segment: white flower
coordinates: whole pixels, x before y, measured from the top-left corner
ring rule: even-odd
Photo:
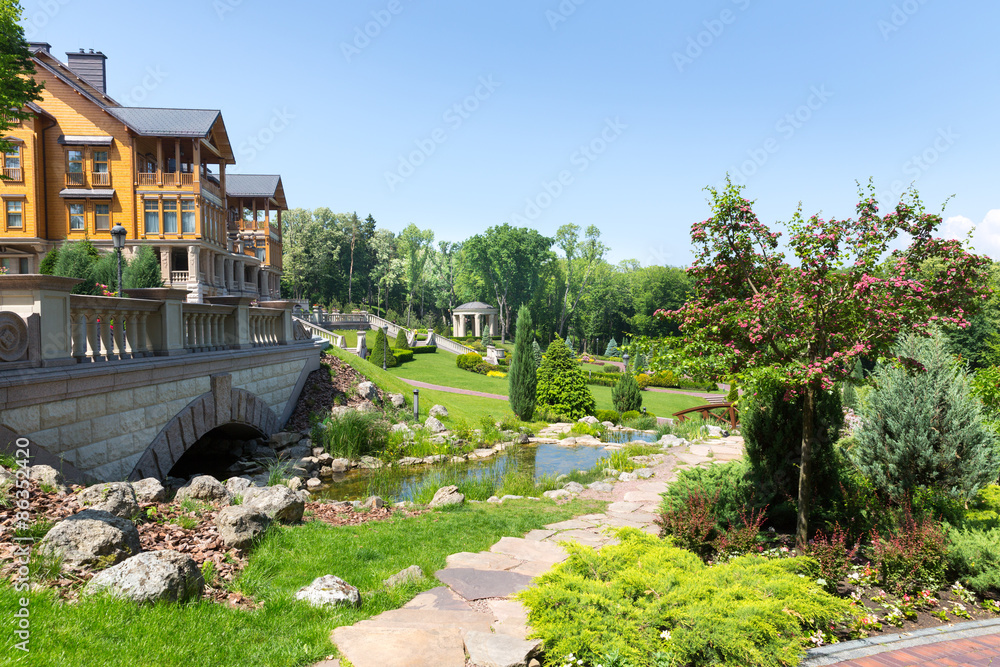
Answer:
[[[665,640],[669,641],[671,637],[671,632],[668,630],[664,630],[660,635],[661,638]]]
[[[822,578],[818,578],[816,581],[817,585],[822,586],[826,586],[827,584],[826,580]]]

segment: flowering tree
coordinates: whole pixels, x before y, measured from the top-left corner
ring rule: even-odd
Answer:
[[[766,374],[788,388],[788,397],[804,395],[804,406],[798,498],[797,543],[806,544],[811,496],[811,450],[817,427],[815,423],[817,396],[850,375],[858,357],[888,354],[899,332],[925,332],[936,323],[968,326],[968,317],[989,294],[985,279],[990,259],[968,253],[962,243],[932,237],[942,220],[939,214],[926,214],[915,191],[910,191],[890,214],[879,216],[872,185],[860,190],[856,218],[841,220],[812,217],[804,219],[799,209],[787,225],[792,262],[779,249],[779,235],[760,222],[739,187],[728,181],[722,191],[710,187],[713,217],[692,226],[692,241],[696,248],[696,260],[688,271],[696,287],[692,298],[677,311],[657,311],[658,316],[678,320],[688,348],[705,360],[705,373],[716,378],[730,377],[745,382]],[[903,250],[889,251],[894,240],[908,234],[911,243]]]

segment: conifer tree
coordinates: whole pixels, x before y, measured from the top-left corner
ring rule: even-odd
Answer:
[[[398,349],[404,350],[409,348],[406,332],[401,326],[397,333],[395,340],[394,347]]]
[[[533,335],[533,326],[529,308],[523,304],[519,309],[516,324],[515,347],[508,378],[509,386],[509,401],[514,414],[523,421],[530,421],[535,409],[537,378],[536,372],[535,359],[532,349]]]
[[[842,394],[842,404],[844,408],[848,408],[857,411],[857,392],[854,382],[860,382],[863,377],[863,367],[860,359],[857,359],[854,369],[851,375],[851,380],[844,383]]]
[[[369,361],[377,366],[381,366],[384,358],[386,368],[394,367],[397,365],[397,361],[388,344],[388,339],[383,329],[377,329],[376,338],[368,358]],[[358,335],[364,335],[360,331]]]
[[[482,334],[481,342],[484,349],[492,344],[492,340],[490,335],[489,328],[484,326]]]
[[[605,351],[604,356],[611,357],[615,357],[619,356],[619,352],[617,343],[614,337],[612,337],[607,346]]]
[[[541,366],[543,356],[541,348],[536,340],[532,340],[532,350],[535,362],[536,369]]]
[[[555,413],[576,419],[593,413],[596,408],[595,402],[580,368],[561,338],[556,336],[548,348],[537,374],[537,404],[549,406]]]
[[[639,386],[633,374],[626,370],[619,381],[612,387],[612,400],[616,411],[623,413],[627,411],[637,411],[641,408],[642,402],[642,398]]]
[[[139,247],[136,254],[123,270],[123,284],[125,289],[158,288],[163,286],[159,259],[152,247],[145,245]]]

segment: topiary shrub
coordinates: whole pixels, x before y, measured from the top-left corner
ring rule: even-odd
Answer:
[[[404,329],[400,328],[397,333],[393,347],[398,350],[404,350],[409,348],[406,331]]]
[[[61,244],[53,270],[53,275],[65,277],[77,278],[83,281],[72,289],[72,294],[78,294],[99,295],[93,275],[93,265],[101,255],[89,240],[73,241],[66,240]]]
[[[621,416],[618,412],[611,410],[605,410],[599,409],[595,411],[593,416],[602,422],[610,422],[616,424],[620,423]]]
[[[509,400],[512,410],[517,417],[523,421],[530,421],[535,409],[537,382],[537,370],[531,346],[533,339],[533,326],[529,308],[523,304],[519,309],[516,324],[515,345],[514,354],[508,377],[509,393]]]
[[[712,512],[721,528],[736,525],[740,522],[740,513],[744,508],[764,505],[755,503],[755,491],[745,460],[684,470],[679,473],[676,480],[669,485],[661,506],[661,512],[670,511],[686,503],[689,496],[696,493],[713,498]]]
[[[994,433],[983,423],[981,405],[971,394],[969,377],[963,367],[957,364],[948,352],[945,338],[939,334],[925,339],[911,334],[898,347],[896,353],[905,363],[879,365],[874,376],[874,388],[861,409],[863,424],[855,434],[856,444],[850,452],[852,461],[879,492],[898,502],[920,488],[936,488],[963,501],[970,500],[980,488],[995,481],[1000,471],[1000,454]]]
[[[537,404],[550,407],[552,411],[569,416],[575,420],[592,413],[596,408],[594,399],[586,383],[586,379],[561,339],[557,336],[549,346],[547,352],[537,372]]]
[[[368,361],[378,366],[382,365],[384,361],[386,368],[395,367],[398,363],[389,346],[387,337],[385,333],[382,329],[378,329],[376,335],[375,341],[369,353]]]
[[[482,330],[481,344],[484,349],[489,346],[492,345],[492,341],[489,330],[488,328],[484,327],[483,332]]]
[[[421,346],[410,349],[413,354],[427,354],[436,353],[437,349],[437,346],[430,345],[426,346]]]
[[[402,349],[390,348],[390,351],[396,360],[397,364],[400,364],[412,361],[414,357],[414,352],[410,349]]]
[[[604,356],[609,357],[614,357],[619,355],[618,344],[613,336],[608,343],[605,351]]]
[[[684,665],[690,667],[716,665],[775,667],[797,664],[802,657],[810,635],[852,614],[849,601],[831,596],[815,583],[817,567],[809,558],[767,559],[757,556],[740,557],[708,567],[693,554],[630,527],[617,532],[621,544],[610,544],[598,551],[572,542],[566,546],[570,558],[537,579],[539,584],[516,595],[528,609],[528,619],[555,664],[570,654],[586,665]]]
[[[473,352],[456,356],[456,363],[458,368],[469,371],[473,371],[477,365],[483,362],[483,358],[479,354]]]
[[[612,389],[612,400],[615,410],[623,414],[623,420],[626,412],[638,412],[642,405],[642,399],[640,387],[635,378],[631,373],[625,372],[619,381],[615,383]]]

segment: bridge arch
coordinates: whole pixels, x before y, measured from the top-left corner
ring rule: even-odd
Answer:
[[[280,426],[278,416],[261,398],[251,392],[231,386],[231,375],[226,374],[211,377],[211,390],[193,400],[165,425],[140,457],[128,477],[129,482],[151,477],[163,480],[181,457],[205,435],[216,428],[228,425],[248,427],[261,437],[270,437]]]

